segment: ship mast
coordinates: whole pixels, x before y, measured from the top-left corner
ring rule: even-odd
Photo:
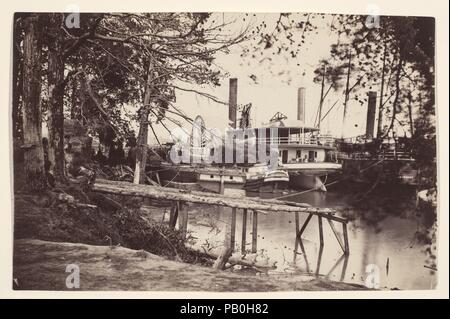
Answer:
[[[349,50],[349,56],[348,67],[346,84],[345,97],[343,115],[343,119],[342,128],[341,137],[344,138],[344,133],[346,117],[348,100],[349,98],[349,84],[350,80],[351,62],[351,53]]]
[[[324,99],[324,92],[325,80],[326,66],[324,66],[323,69],[322,79],[321,88],[321,94],[319,106],[318,113],[318,120],[317,127],[319,131],[319,135],[320,133],[321,124],[322,110]]]

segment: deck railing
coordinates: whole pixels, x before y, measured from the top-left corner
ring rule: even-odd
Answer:
[[[330,136],[326,135],[322,136],[297,136],[293,135],[288,137],[275,137],[257,138],[256,143],[268,144],[272,143],[273,144],[289,144],[310,145],[321,145],[332,146],[334,143],[334,139]]]
[[[371,154],[367,152],[354,152],[350,154],[343,152],[339,152],[338,157],[340,159],[345,159],[368,160],[413,160],[413,156],[410,152],[389,150],[387,151],[383,151],[378,154]]]

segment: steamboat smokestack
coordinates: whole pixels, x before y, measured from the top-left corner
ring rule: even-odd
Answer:
[[[377,93],[374,91],[369,91],[368,94],[368,107],[367,111],[366,130],[366,136],[372,139],[375,135],[374,128],[375,130],[375,121],[376,107]]]
[[[232,128],[236,128],[237,126],[237,78],[230,78],[229,83],[229,124]]]
[[[299,87],[301,88],[298,88],[297,107],[298,105],[297,119],[305,123],[305,90],[307,90],[303,87]]]

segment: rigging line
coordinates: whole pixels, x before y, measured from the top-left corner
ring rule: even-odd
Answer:
[[[176,125],[183,130],[183,132],[187,134],[189,136],[191,136],[192,135],[188,132],[186,130],[181,124],[172,118],[167,116],[164,118],[170,121],[174,124]],[[217,138],[222,139],[222,137],[218,136],[218,135],[211,131],[206,129],[206,127],[205,126],[205,131],[214,136]],[[206,135],[204,134],[203,133],[202,138],[203,138],[209,142],[213,142],[214,140]],[[199,126],[194,120],[192,124],[194,126],[192,127],[200,128],[201,130],[201,126]]]
[[[158,172],[165,171],[172,169],[173,168],[163,168],[161,169],[151,170],[150,173],[154,173]]]
[[[164,113],[162,112],[168,112],[179,116],[184,119],[188,122],[192,121],[192,119],[187,116],[188,115],[183,114],[177,110],[177,112],[170,110],[169,109],[162,106],[156,105],[147,104],[143,106],[151,106],[149,107],[154,108],[162,109],[162,110],[158,112]]]
[[[323,121],[330,112],[339,101],[339,98],[329,109],[326,114],[322,117],[320,121]]]
[[[186,135],[187,133],[187,136],[191,136],[191,134],[187,131],[186,130],[179,122],[171,118],[172,117],[165,116],[165,119],[169,120],[171,122],[181,129]],[[160,122],[162,122],[161,120]]]
[[[166,116],[165,119],[169,120],[171,122],[176,125],[181,129],[182,129],[185,134],[187,134],[187,136],[192,136],[180,125],[181,124],[171,118]],[[162,121],[158,122],[161,123],[164,127],[169,133],[169,135],[173,137],[172,133],[165,125]]]
[[[192,119],[184,112],[180,109],[179,108],[174,106],[173,103],[170,103],[171,106],[178,112],[187,118],[192,121]]]
[[[377,177],[376,181],[372,184],[371,188],[363,194],[361,196],[359,199],[356,199],[357,202],[359,202],[366,198],[367,196],[368,195],[377,187],[381,180],[381,177],[382,175],[380,171],[377,176]],[[358,194],[354,197],[356,198],[359,194]]]
[[[319,105],[316,110],[315,115],[314,123],[313,126],[315,127],[319,124],[316,124],[319,116],[319,111],[320,105]]]
[[[148,125],[149,125],[152,131],[152,132],[156,139],[158,144],[159,144],[160,147],[162,147],[162,146],[158,137],[155,131],[153,126],[150,121],[148,121]]]
[[[164,161],[164,159],[157,153],[155,153],[157,152],[152,149],[154,148],[148,148],[150,151],[158,157],[159,157],[160,160]]]
[[[177,178],[180,172],[179,170],[178,170],[174,177],[163,186],[164,187],[166,187],[175,180],[176,176]]]
[[[163,108],[163,110],[164,110],[179,116],[187,122],[195,127],[198,127],[197,123],[189,117],[187,115],[183,114],[183,112],[175,107],[171,102],[170,104],[177,112],[166,109],[161,106],[154,106],[158,108]],[[165,118],[169,119],[171,122],[182,128],[185,133],[188,134],[180,124],[181,123],[174,123],[175,120],[172,119],[165,115]],[[205,130],[209,132],[209,134],[210,134],[219,139],[223,138],[213,132],[214,131],[208,130],[205,126]],[[207,137],[208,141],[212,141],[212,139],[208,138]],[[152,111],[153,112],[156,117],[157,115],[157,114]]]
[[[172,133],[171,132],[167,127],[162,121],[158,122],[166,129],[170,136],[172,136]]]
[[[316,112],[315,112],[311,115],[310,120],[309,122],[311,123],[313,119],[314,118],[315,118],[314,122],[314,124],[317,119],[318,109],[316,109]]]

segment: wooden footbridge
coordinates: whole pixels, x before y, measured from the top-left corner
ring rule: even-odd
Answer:
[[[345,255],[349,255],[349,248],[347,228],[347,219],[337,216],[334,209],[313,207],[307,204],[273,199],[264,199],[248,197],[240,197],[197,191],[188,191],[179,189],[157,186],[97,179],[93,187],[93,191],[104,193],[127,196],[135,196],[160,200],[168,200],[173,201],[169,222],[171,227],[175,227],[178,218],[178,227],[184,237],[186,237],[188,221],[188,206],[183,203],[191,203],[213,205],[232,208],[231,219],[231,226],[230,243],[233,250],[235,245],[236,221],[237,210],[242,208],[242,237],[241,241],[242,253],[244,253],[246,244],[247,224],[248,211],[252,211],[252,251],[254,254],[257,250],[258,214],[279,213],[295,213],[295,218],[296,236],[300,238],[313,217],[317,215],[318,221],[320,246],[324,246],[323,227],[323,219],[327,220],[335,236]],[[336,228],[335,222],[342,225],[343,239],[341,237]],[[300,228],[300,213],[307,214],[307,218]]]

